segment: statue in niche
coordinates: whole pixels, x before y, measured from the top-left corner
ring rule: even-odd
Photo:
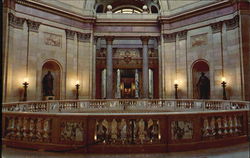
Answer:
[[[202,72],[198,82],[197,85],[199,92],[199,98],[202,99],[209,99],[210,82],[211,81],[207,78],[209,77],[206,77],[204,72]]]
[[[53,81],[54,79],[50,71],[48,71],[48,72],[44,77],[42,81],[43,89],[43,96],[54,96],[53,93]]]

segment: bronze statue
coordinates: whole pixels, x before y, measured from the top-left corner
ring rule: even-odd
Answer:
[[[48,71],[48,72],[44,77],[42,82],[43,86],[43,96],[54,96],[53,93],[53,81],[54,79],[50,71]]]
[[[198,82],[197,85],[198,88],[200,93],[199,94],[199,98],[202,99],[209,99],[210,83],[210,79],[209,81],[208,77],[206,77],[204,72],[202,72]]]

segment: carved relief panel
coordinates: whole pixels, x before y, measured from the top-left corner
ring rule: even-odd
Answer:
[[[55,34],[46,32],[44,32],[44,44],[46,45],[58,47],[61,47],[62,43],[62,36],[60,35]]]
[[[123,119],[102,119],[96,120],[95,131],[94,139],[96,143],[103,144],[141,144],[156,143],[160,143],[161,139],[160,125],[160,121],[157,119],[127,119],[121,118]]]
[[[193,36],[190,37],[191,45],[191,47],[197,47],[205,45],[207,45],[208,41],[208,37],[206,33],[205,34],[201,34]]]
[[[64,143],[74,144],[78,144],[84,141],[84,123],[82,121],[78,121],[68,120],[66,121],[62,121],[60,124],[60,141]]]

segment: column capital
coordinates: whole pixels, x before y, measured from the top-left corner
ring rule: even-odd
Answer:
[[[150,38],[150,36],[142,36],[140,37],[143,45],[147,45]]]
[[[211,24],[212,33],[216,33],[221,32],[222,28],[222,22],[219,22]]]
[[[23,23],[24,25],[25,19],[24,18],[16,17],[13,13],[9,13],[9,25],[15,28],[23,29]]]
[[[39,27],[41,23],[40,22],[30,21],[32,20],[27,20],[28,30],[34,32],[38,32]]]
[[[98,39],[101,37],[96,36],[93,36],[93,44],[95,44],[96,46]]]
[[[166,43],[175,42],[176,40],[176,33],[172,33],[170,34],[165,34],[163,35],[164,39],[165,44]]]
[[[177,33],[177,34],[179,38],[179,40],[186,40],[187,36],[187,30],[183,30],[185,31],[181,31]]]
[[[231,30],[237,28],[239,25],[239,16],[237,15],[232,19],[226,20],[225,22],[227,30]]]
[[[69,39],[74,40],[75,34],[77,32],[70,30],[67,29],[65,30],[66,34],[66,39]]]
[[[112,45],[114,38],[113,36],[106,36],[104,37],[107,43],[107,44]]]
[[[83,33],[77,32],[77,37],[78,41],[85,42],[89,42],[90,41],[91,33]]]

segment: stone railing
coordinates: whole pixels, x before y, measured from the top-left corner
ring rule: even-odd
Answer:
[[[132,100],[134,99],[128,100],[116,100],[70,100],[64,101],[66,100],[44,101],[27,102],[9,103],[4,103],[2,107],[2,112],[51,112],[57,112],[55,113],[64,112],[75,112],[79,113],[94,112],[159,112],[182,111],[202,111],[225,110],[242,110],[250,108],[250,102],[244,101],[219,100],[194,100],[190,99],[182,100],[164,100],[160,99],[154,100]]]
[[[15,147],[51,151],[59,151],[63,152],[67,151],[89,153],[120,153],[143,152],[157,152],[176,151],[191,150],[212,147],[219,147],[238,143],[247,142],[247,110],[232,110],[228,111],[179,112],[142,113],[59,113],[29,112],[2,112],[2,140],[3,144],[9,147]]]

